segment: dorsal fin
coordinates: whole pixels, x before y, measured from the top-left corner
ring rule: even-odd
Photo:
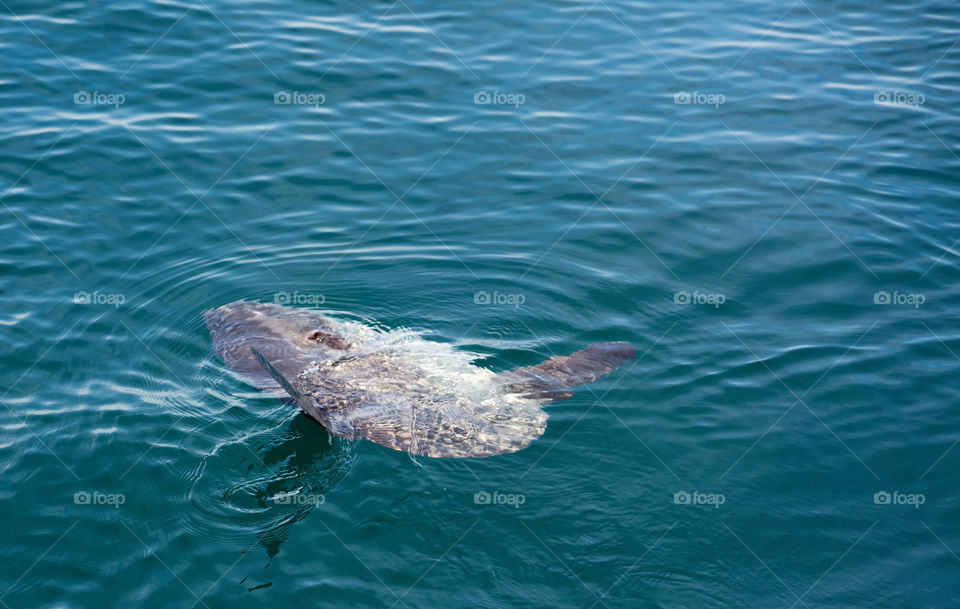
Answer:
[[[622,342],[595,343],[587,348],[566,356],[555,356],[537,365],[520,368],[500,373],[497,378],[506,392],[518,394],[530,399],[551,400],[568,400],[572,395],[567,389],[593,381],[607,374],[635,357],[635,350],[630,344]]]

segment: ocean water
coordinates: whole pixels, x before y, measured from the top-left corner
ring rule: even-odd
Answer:
[[[674,5],[628,0],[480,3],[239,1],[81,2],[2,0],[0,4],[0,378],[1,603],[3,607],[458,607],[951,607],[960,591],[960,448],[960,259],[960,123],[960,6],[950,2],[697,2]],[[483,460],[430,460],[367,443],[342,442],[277,400],[254,391],[217,359],[201,316],[204,310],[242,298],[310,307],[382,330],[410,331],[480,356],[476,364],[499,372],[604,341],[631,341],[638,359],[549,408],[547,433],[522,452]]]

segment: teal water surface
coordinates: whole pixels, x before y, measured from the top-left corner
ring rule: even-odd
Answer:
[[[951,607],[960,591],[959,409],[960,221],[960,7],[951,2],[698,2],[670,5],[641,1],[461,3],[396,2],[68,2],[0,0],[0,324],[2,331],[0,604],[4,607],[562,607]],[[548,408],[547,432],[523,452],[486,459],[430,460],[367,444],[331,440],[321,427],[245,384],[214,354],[202,311],[242,298],[311,307],[382,329],[408,328],[478,355],[477,365],[500,371],[604,341],[631,341],[638,359]]]

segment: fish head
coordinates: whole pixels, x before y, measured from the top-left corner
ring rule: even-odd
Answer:
[[[322,361],[344,357],[352,347],[337,333],[335,321],[316,310],[291,307],[276,304],[245,301],[237,301],[205,312],[204,317],[212,337],[214,348],[226,364],[256,386],[265,389],[280,389],[253,354],[251,348],[257,349],[285,376],[294,376],[313,361]]]

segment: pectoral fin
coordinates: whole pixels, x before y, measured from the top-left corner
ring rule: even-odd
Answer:
[[[254,347],[249,347],[256,358],[264,368],[271,376],[297,403],[302,409],[309,413],[312,409],[308,399],[300,393],[282,373],[268,361],[264,355]]]

